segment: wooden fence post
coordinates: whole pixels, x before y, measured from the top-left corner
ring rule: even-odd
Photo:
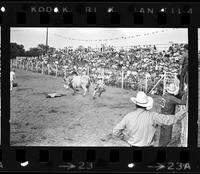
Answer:
[[[48,72],[48,76],[50,73],[50,66],[51,65],[47,64]]]
[[[38,63],[36,63],[36,72],[38,72]]]
[[[15,59],[15,68],[17,68],[17,59]]]
[[[145,73],[145,91],[147,94],[148,82],[147,73],[146,75]]]
[[[33,61],[32,64],[31,63],[32,66],[31,68],[32,70],[33,73]]]
[[[37,64],[38,63],[34,62],[34,72],[36,72]]]
[[[123,66],[122,69],[122,75],[121,73],[122,79],[122,83],[121,88],[123,89],[124,78],[123,75],[124,77]]]
[[[58,74],[58,68],[56,63],[56,78]]]
[[[164,74],[163,87],[163,96],[165,94],[166,84],[166,75],[167,75],[165,70]]]
[[[44,74],[44,62],[42,62],[42,69],[41,73]]]
[[[27,61],[27,71],[29,71],[29,61]]]

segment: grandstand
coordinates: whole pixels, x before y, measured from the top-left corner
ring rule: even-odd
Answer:
[[[161,51],[157,51],[157,45],[149,46],[151,45],[143,46],[133,46],[127,50],[121,49],[117,51],[114,47],[104,47],[104,50],[100,49],[86,49],[88,48],[70,50],[70,52],[67,48],[57,51],[52,55],[47,55],[36,57],[17,57],[13,66],[20,68],[51,75],[62,76],[66,74],[70,74],[76,66],[77,71],[80,75],[84,70],[90,75],[91,79],[95,80],[99,73],[104,72],[104,77],[105,81],[108,86],[112,86],[121,87],[127,89],[131,89],[138,90],[139,88],[149,93],[153,87],[157,92],[159,87],[155,88],[155,84],[160,85],[164,85],[163,81],[157,84],[161,77],[167,72],[172,74],[176,74],[179,69],[179,61],[183,52],[183,48],[184,44],[172,44],[168,45],[168,49]],[[149,75],[148,80],[144,75],[148,73]]]

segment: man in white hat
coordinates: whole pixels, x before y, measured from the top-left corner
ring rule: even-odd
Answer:
[[[123,137],[124,140],[131,146],[143,147],[146,146],[154,146],[154,137],[156,130],[157,125],[171,125],[184,118],[186,110],[182,110],[175,115],[168,115],[160,114],[149,110],[153,107],[153,98],[149,96],[146,95],[143,91],[139,91],[136,97],[131,97],[131,101],[136,104],[136,110],[127,114],[116,126],[113,130],[113,135],[119,137]]]
[[[166,92],[162,97],[160,107],[161,105],[161,113],[167,115],[174,115],[175,113],[176,104],[177,105],[186,105],[186,100],[181,100],[175,97],[176,94],[177,96],[179,89],[179,84],[172,83],[166,88]],[[166,146],[170,143],[172,134],[172,125],[163,125],[161,126],[160,135],[159,146]]]

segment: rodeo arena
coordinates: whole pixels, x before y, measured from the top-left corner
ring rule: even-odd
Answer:
[[[11,142],[11,146],[128,146],[156,146],[187,147],[188,131],[188,74],[187,69],[182,73],[188,58],[187,51],[188,47],[187,43],[168,43],[164,44],[117,46],[102,44],[98,47],[86,47],[83,43],[80,47],[69,46],[65,46],[61,49],[57,49],[51,54],[47,52],[41,55],[33,57],[17,56],[11,60],[11,118],[10,122]],[[143,118],[144,113],[156,120],[152,128],[147,128],[143,119],[144,125],[140,123],[141,119],[137,120],[132,113],[144,107],[145,109],[141,116]],[[166,109],[167,102],[166,95],[170,100],[170,106]],[[144,102],[150,102],[150,97],[153,103],[145,106]],[[175,113],[172,111],[175,106]],[[137,130],[132,128],[137,126]],[[148,135],[143,135],[146,131]],[[136,134],[139,129],[140,133]]]

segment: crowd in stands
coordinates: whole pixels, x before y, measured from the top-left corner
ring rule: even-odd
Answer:
[[[33,62],[43,62],[46,64],[57,65],[58,69],[63,72],[63,67],[65,67],[68,75],[69,73],[76,70],[79,75],[84,71],[86,71],[94,81],[99,74],[104,74],[104,78],[107,85],[112,85],[120,82],[122,77],[122,70],[124,75],[123,77],[125,82],[131,85],[147,77],[150,88],[157,82],[164,73],[164,71],[175,73],[178,73],[179,69],[179,62],[184,51],[184,44],[171,44],[168,49],[161,51],[157,49],[155,45],[141,46],[134,46],[130,48],[126,49],[121,48],[117,50],[116,48],[109,46],[104,46],[104,45],[100,48],[85,48],[81,46],[75,49],[68,47],[62,49],[56,50],[52,55],[48,54],[44,56],[35,57],[30,60]]]

